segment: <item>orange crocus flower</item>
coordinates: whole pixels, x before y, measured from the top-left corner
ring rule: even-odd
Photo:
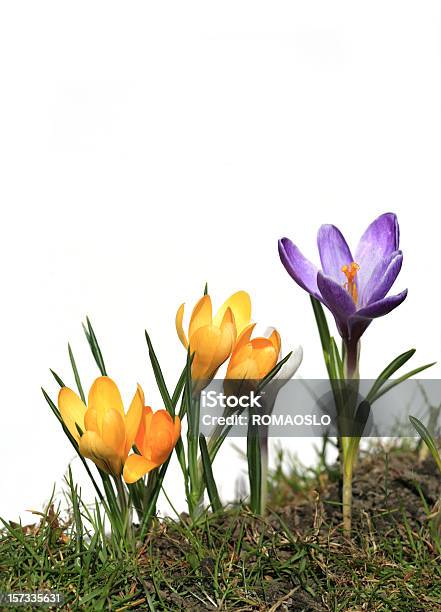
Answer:
[[[128,483],[132,483],[138,480],[148,472],[158,467],[166,461],[176,444],[180,436],[181,430],[181,424],[179,416],[175,416],[174,420],[168,412],[162,409],[153,413],[151,407],[147,406],[143,409],[143,414],[138,432],[135,441],[137,448],[142,455],[133,454],[128,457],[125,463],[123,472],[124,480]]]
[[[230,358],[227,369],[226,379],[243,380],[254,380],[258,381],[262,379],[274,368],[278,361],[281,349],[281,339],[279,333],[275,330],[267,337],[261,337],[251,338],[255,323],[247,326],[239,337]]]

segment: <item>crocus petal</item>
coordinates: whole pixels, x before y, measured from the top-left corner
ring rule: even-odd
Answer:
[[[325,276],[320,270],[316,279],[325,304],[337,318],[344,320],[356,311],[356,306],[350,295],[348,293],[343,287],[328,276]]]
[[[281,337],[277,330],[275,328],[268,337],[269,340],[272,344],[273,345],[276,352],[277,356],[280,354],[281,348]]]
[[[251,341],[251,344],[253,349],[252,358],[256,364],[257,370],[257,380],[261,380],[275,367],[278,358],[279,352],[270,339],[262,338],[256,338]]]
[[[364,287],[369,280],[374,270],[380,261],[392,253],[398,250],[399,246],[399,228],[397,219],[395,214],[391,213],[385,213],[373,221],[366,230],[361,238],[355,253],[355,262],[361,267],[357,275],[359,296],[364,292]]]
[[[393,296],[389,296],[372,303],[356,312],[354,318],[357,319],[373,319],[387,314],[393,310],[403,302],[407,296],[407,289],[399,294]]]
[[[253,379],[257,380],[258,372],[256,362],[252,359],[253,349],[250,341],[245,344],[241,344],[240,346],[236,346],[231,356],[229,361],[225,378],[231,380],[238,380]]]
[[[80,437],[76,425],[77,423],[84,433],[85,428],[84,421],[85,414],[87,409],[84,403],[78,395],[74,391],[66,387],[60,389],[58,397],[58,407],[63,421],[70,433],[77,442],[78,443]]]
[[[88,431],[93,431],[99,434],[100,434],[100,432],[98,428],[97,417],[97,413],[95,409],[93,408],[88,408],[85,414],[84,420],[85,428]]]
[[[118,412],[123,419],[125,417],[122,399],[118,388],[115,382],[110,378],[106,376],[102,376],[95,380],[90,389],[88,399],[88,407],[96,410],[96,416],[98,431],[102,431],[102,423],[104,415],[108,409],[112,409]]]
[[[212,308],[211,299],[209,295],[205,295],[199,299],[194,308],[191,316],[188,335],[189,335],[189,341],[191,344],[192,336],[199,328],[211,325],[212,323]]]
[[[401,269],[403,258],[401,251],[396,251],[387,256],[380,261],[375,268],[363,291],[359,298],[360,305],[367,305],[372,302],[375,302],[385,297],[395,281]]]
[[[147,473],[158,466],[153,462],[148,460],[144,457],[136,454],[131,454],[127,459],[124,465],[123,474],[124,479],[126,483],[130,484],[135,482],[141,478]]]
[[[181,342],[186,350],[188,347],[188,343],[186,335],[183,328],[183,324],[184,308],[186,307],[182,303],[176,314],[175,323],[178,336]]]
[[[240,335],[237,339],[235,344],[234,351],[238,350],[245,345],[250,342],[252,334],[253,331],[256,325],[257,324],[253,323],[244,328],[244,329]]]
[[[144,409],[144,394],[140,384],[138,386],[126,416],[126,442],[125,455],[128,454],[135,440],[135,438],[139,429]]]
[[[117,410],[109,409],[103,413],[100,435],[105,445],[112,449],[116,454],[125,458],[126,431],[125,426],[125,419]]]
[[[317,299],[323,301],[317,285],[317,277],[318,269],[310,261],[305,258],[297,247],[287,238],[282,238],[278,244],[280,258],[285,268],[290,275],[297,283],[301,287]]]
[[[318,234],[317,240],[323,273],[330,277],[338,283],[343,284],[346,278],[342,270],[343,266],[351,264],[354,260],[345,239],[339,229],[333,225],[326,224],[320,227]]]
[[[158,410],[153,416],[148,443],[150,447],[150,452],[151,460],[159,464],[163,464],[170,454],[174,447],[175,441],[175,434],[173,418],[164,410]]]
[[[135,438],[135,443],[138,449],[142,454],[143,450],[143,444],[145,435],[146,427],[146,421],[147,415],[152,414],[152,410],[150,406],[144,406],[141,419],[139,428]]]
[[[122,464],[120,456],[114,452],[111,448],[107,446],[99,435],[95,432],[91,431],[87,431],[80,439],[79,450],[82,455],[90,459],[102,470],[109,474],[120,475],[122,468]]]
[[[233,338],[233,342],[235,342],[237,335],[237,330],[234,316],[232,311],[230,307],[227,308],[221,321],[220,328],[222,334],[229,334]]]
[[[251,300],[249,294],[244,291],[238,291],[229,297],[219,309],[213,320],[214,325],[219,326],[228,307],[231,308],[235,322],[238,336],[249,323],[251,318]]]
[[[190,350],[195,353],[192,365],[192,375],[195,380],[209,379],[213,376],[215,372],[230,355],[234,342],[234,335],[228,325],[223,331],[217,327],[210,325],[198,329],[191,338]]]
[[[174,425],[174,445],[176,445],[176,444],[179,439],[181,435],[181,421],[179,417],[180,416],[175,416]]]

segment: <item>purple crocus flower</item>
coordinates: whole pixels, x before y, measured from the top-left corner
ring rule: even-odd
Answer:
[[[322,225],[318,233],[318,246],[321,263],[321,270],[303,256],[299,249],[287,238],[279,239],[279,252],[282,263],[292,278],[305,290],[329,308],[335,319],[339,332],[349,352],[355,358],[359,339],[373,319],[387,314],[403,302],[407,295],[407,290],[392,296],[387,295],[401,268],[403,255],[399,248],[399,228],[396,214],[386,213],[374,220],[365,231],[353,255],[341,232],[334,225]]]

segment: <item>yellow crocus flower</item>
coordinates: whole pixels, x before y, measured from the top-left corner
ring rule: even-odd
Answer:
[[[87,406],[75,392],[67,387],[61,388],[58,398],[58,407],[62,418],[66,426],[79,445],[79,450],[82,455],[92,460],[104,472],[117,476],[121,475],[123,467],[139,429],[144,407],[144,394],[139,384],[126,415],[121,396],[117,386],[113,380],[105,375],[96,379],[90,388]],[[81,436],[76,426],[80,428],[83,433]]]
[[[190,352],[194,354],[192,366],[192,376],[194,380],[211,380],[215,375],[218,369],[229,357],[234,347],[237,337],[249,323],[251,316],[251,302],[248,293],[239,291],[226,300],[213,318],[212,311],[212,304],[210,295],[205,295],[196,303],[191,316],[188,331],[188,340],[183,328],[184,304],[179,307],[176,316],[176,327],[179,338],[186,349],[190,348]]]

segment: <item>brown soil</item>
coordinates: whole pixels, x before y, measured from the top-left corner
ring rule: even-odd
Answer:
[[[414,452],[395,452],[390,454],[378,453],[361,458],[355,472],[353,482],[353,530],[366,529],[366,521],[379,537],[396,527],[397,523],[402,524],[404,515],[412,529],[418,530],[427,523],[427,506],[431,511],[441,496],[441,477],[434,462],[431,458],[418,462]],[[282,509],[281,513],[289,527],[300,533],[307,534],[313,529],[322,524],[327,530],[340,527],[342,519],[339,482],[325,482],[321,491],[311,491],[306,499],[298,495],[294,498]]]
[[[389,538],[405,537],[410,532],[423,539],[430,555],[435,558],[437,554],[432,544],[427,516],[441,496],[441,478],[432,459],[418,463],[414,452],[394,452],[389,455],[378,452],[360,459],[353,482],[353,534],[350,540],[344,537],[341,526],[341,509],[338,483],[324,478],[320,490],[312,489],[290,494],[290,498],[283,507],[269,513],[265,520],[257,519],[244,511],[210,519],[210,529],[193,527],[175,529],[172,522],[163,522],[140,553],[140,569],[145,578],[145,587],[151,591],[157,588],[150,579],[152,558],[161,559],[161,568],[168,584],[175,586],[171,589],[165,587],[161,592],[166,608],[173,610],[214,610],[216,606],[202,605],[195,592],[205,599],[204,593],[211,592],[215,567],[214,557],[218,550],[225,546],[226,559],[231,559],[232,572],[238,574],[241,567],[252,568],[258,563],[261,567],[262,581],[253,587],[254,596],[261,602],[257,607],[240,605],[227,608],[240,610],[321,611],[330,610],[322,597],[312,597],[310,591],[317,592],[317,576],[326,583],[328,577],[336,587],[346,587],[356,571],[362,581],[366,569],[367,549],[381,549]],[[307,552],[304,559],[314,566],[314,571],[303,578],[299,577],[294,565],[282,575],[279,568],[301,555],[302,546]],[[206,550],[215,549],[214,556],[198,559],[192,540],[193,536],[206,546]],[[441,610],[441,605],[419,601],[412,605],[412,612]],[[429,594],[434,586],[434,580],[429,573],[423,586]],[[239,555],[235,556],[235,545],[240,537],[243,542]],[[403,552],[411,559],[413,552],[409,545]],[[261,551],[256,557],[256,549],[264,547],[264,562]],[[360,610],[382,610],[381,605]],[[339,555],[339,564],[334,564],[334,555]]]

